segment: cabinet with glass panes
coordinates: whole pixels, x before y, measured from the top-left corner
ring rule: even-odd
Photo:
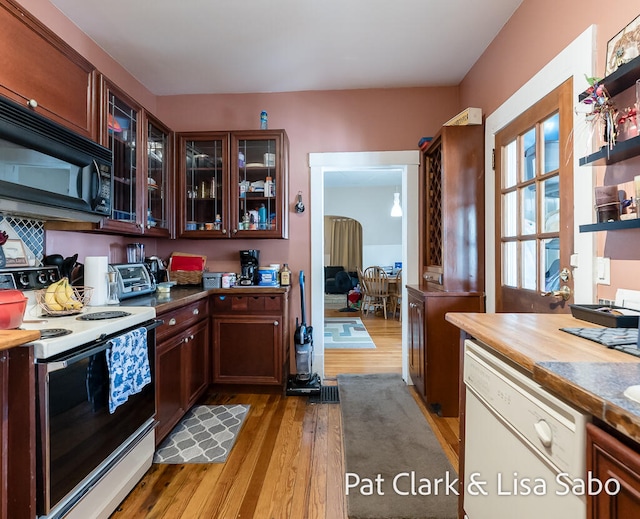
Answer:
[[[139,203],[143,196],[142,187],[138,173],[138,167],[142,163],[140,130],[142,109],[139,105],[116,87],[103,78],[103,90],[101,136],[101,143],[113,151],[113,176],[112,209],[110,218],[106,219],[103,224],[103,229],[111,231],[127,233],[142,233],[143,229],[140,212]]]
[[[113,151],[113,174],[112,211],[110,217],[103,222],[102,229],[111,232],[127,234],[147,234],[157,236],[169,236],[170,223],[169,218],[171,202],[166,189],[170,185],[169,166],[171,158],[171,131],[152,115],[148,113],[137,103],[103,77],[102,82],[102,111],[101,142]]]
[[[170,130],[159,121],[145,112],[146,140],[146,218],[144,222],[145,234],[163,236],[169,236],[170,223],[169,216],[171,212],[172,203],[171,194],[168,189],[170,184],[169,173],[169,164],[171,164],[171,138],[172,134]]]
[[[190,237],[224,237],[287,238],[287,219],[286,204],[288,189],[288,141],[284,130],[262,130],[258,131],[184,133],[178,134],[179,166],[179,202],[178,235]]]

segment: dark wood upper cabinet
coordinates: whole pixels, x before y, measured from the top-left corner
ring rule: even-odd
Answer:
[[[11,0],[0,0],[0,87],[0,94],[34,110],[76,132],[93,140],[97,140],[96,101],[94,96],[96,77],[95,67],[50,30],[16,3]]]
[[[179,237],[200,238],[288,238],[288,139],[284,130],[259,130],[255,131],[212,132],[190,132],[177,134],[177,162],[176,169],[177,225],[176,233]]]
[[[443,126],[423,154],[421,182],[420,191],[423,197],[421,204],[421,219],[423,228],[421,234],[422,283],[428,285],[431,289],[449,291],[484,291],[484,127],[480,125],[464,126]]]

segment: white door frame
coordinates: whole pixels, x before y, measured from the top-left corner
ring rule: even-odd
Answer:
[[[485,251],[486,306],[487,312],[495,312],[496,293],[495,250],[495,172],[492,167],[492,154],[495,147],[495,134],[521,114],[569,78],[573,78],[573,98],[577,104],[578,95],[588,87],[584,76],[595,76],[595,60],[596,28],[593,24],[579,36],[493,113],[486,117],[485,126],[485,241]],[[593,303],[596,296],[595,278],[595,233],[579,233],[579,225],[593,221],[593,188],[595,180],[595,168],[589,166],[579,167],[579,158],[589,154],[591,149],[590,134],[586,125],[584,114],[579,114],[574,110],[574,127],[570,143],[559,143],[573,146],[574,218],[574,253],[571,260],[574,279],[574,302],[586,304]]]
[[[407,284],[419,284],[418,247],[419,214],[418,183],[420,156],[418,149],[409,151],[363,152],[309,153],[310,176],[311,222],[311,322],[322,332],[314,334],[314,347],[313,362],[314,370],[324,379],[324,339],[322,331],[324,327],[324,270],[324,174],[329,171],[398,169],[402,172],[401,203],[403,209],[402,228],[402,248],[403,282]],[[407,320],[406,305],[402,305],[402,378],[410,383],[408,375],[407,328]],[[403,301],[406,301],[406,288],[402,287]]]

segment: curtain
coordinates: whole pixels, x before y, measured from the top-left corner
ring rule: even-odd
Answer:
[[[347,271],[352,272],[362,267],[362,228],[359,222],[350,218],[346,218],[331,216],[325,216],[325,227],[326,239],[325,246],[328,246],[330,253],[329,265],[336,266],[343,266]]]

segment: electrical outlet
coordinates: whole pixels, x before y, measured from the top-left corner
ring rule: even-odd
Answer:
[[[598,257],[597,260],[597,283],[603,285],[610,285],[610,258]]]

